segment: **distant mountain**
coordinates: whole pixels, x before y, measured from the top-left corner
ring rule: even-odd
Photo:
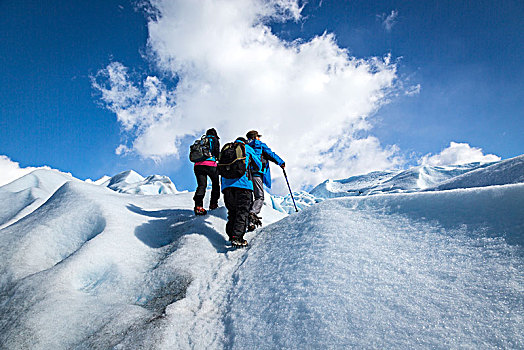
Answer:
[[[402,171],[389,171],[373,172],[368,174],[356,176],[340,180],[326,180],[309,192],[316,197],[323,198],[330,198],[352,196],[415,192],[427,190],[439,190],[459,188],[476,187],[524,182],[523,160],[524,156],[520,156],[506,161],[486,163],[472,163],[460,165],[438,166],[418,166]]]
[[[103,176],[97,180],[94,181],[90,179],[84,180],[88,183],[90,183],[98,185],[102,185],[107,186],[108,183],[111,178],[110,176],[105,175]]]
[[[118,174],[112,177],[98,180],[94,183],[98,183],[102,186],[105,186],[117,192],[132,194],[150,195],[167,194],[174,194],[179,192],[168,176],[152,175],[145,178],[131,169]]]

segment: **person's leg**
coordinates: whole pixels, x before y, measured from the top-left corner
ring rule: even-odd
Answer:
[[[264,201],[264,194],[263,181],[262,177],[254,176],[252,180],[254,191],[253,190],[254,196],[254,200],[251,206],[249,215],[248,220],[248,231],[252,231],[256,229],[256,227],[262,225],[261,218],[257,216],[261,211]]]
[[[212,188],[210,202],[210,209],[216,209],[218,206],[218,201],[220,197],[220,184],[218,172],[216,167],[210,167],[209,174],[212,184]]]
[[[206,168],[207,167],[198,165],[194,167],[194,172],[196,177],[197,183],[197,188],[195,192],[195,194],[193,198],[195,203],[195,207],[203,207],[203,200],[205,195],[207,184],[207,174],[205,167]]]
[[[262,208],[264,201],[264,192],[263,181],[262,177],[258,176],[253,176],[252,180],[253,184],[254,201],[253,202],[251,207],[250,212],[255,214],[255,216],[259,214]]]
[[[246,231],[247,224],[249,213],[250,208],[253,200],[252,197],[252,191],[245,189],[237,189],[236,200],[236,215],[233,228],[233,235],[241,239],[242,239]]]
[[[226,224],[226,233],[230,240],[233,235],[234,237],[233,228],[236,216],[236,206],[235,193],[234,188],[226,188],[223,192],[225,205],[228,211],[227,216],[228,220]]]

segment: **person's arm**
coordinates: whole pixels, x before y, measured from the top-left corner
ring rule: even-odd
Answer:
[[[260,143],[262,144],[262,156],[280,166],[283,168],[285,167],[285,162],[275,153],[264,143]]]
[[[219,140],[215,137],[213,137],[213,140],[212,155],[218,160],[220,152],[220,145]]]

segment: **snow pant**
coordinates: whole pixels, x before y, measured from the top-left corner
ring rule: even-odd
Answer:
[[[195,207],[203,207],[203,200],[205,196],[207,185],[207,177],[211,178],[212,186],[210,204],[217,204],[220,197],[220,185],[218,172],[216,167],[203,165],[194,165],[194,171],[198,185],[193,198],[195,203]]]
[[[223,190],[225,204],[228,211],[228,220],[226,226],[226,232],[230,239],[233,237],[243,238],[246,231],[249,212],[253,200],[252,197],[252,191],[248,189],[232,187],[229,187]]]
[[[261,176],[252,176],[252,181],[254,189],[254,201],[251,207],[250,212],[256,214],[257,216],[260,212],[262,208],[264,201],[264,193],[263,180]]]

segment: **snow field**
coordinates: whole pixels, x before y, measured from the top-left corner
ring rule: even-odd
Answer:
[[[171,268],[189,267],[193,278],[186,291],[185,298],[172,304],[167,307],[163,316],[156,319],[139,332],[128,336],[119,344],[118,348],[199,349],[221,349],[229,346],[229,341],[227,324],[224,320],[228,313],[230,301],[229,294],[235,282],[234,272],[240,267],[249,249],[235,249],[230,247],[226,241],[227,238],[223,232],[225,226],[227,214],[225,207],[221,207],[206,217],[200,217],[196,220],[204,222],[208,233],[202,235],[203,230],[201,226],[192,228],[184,227],[187,232],[196,232],[184,236],[179,246],[169,257]],[[274,210],[269,199],[265,204],[261,212],[265,225],[283,218],[284,214]],[[251,245],[256,244],[260,230],[246,234],[246,238]]]
[[[33,349],[68,348],[77,346],[105,348],[119,342],[129,328],[162,312],[164,308],[178,298],[182,298],[189,282],[189,274],[184,271],[163,268],[162,261],[169,255],[168,246],[179,238],[176,234],[166,237],[170,225],[193,216],[191,211],[184,210],[162,213],[139,209],[145,198],[120,195],[106,188],[72,181],[61,186],[46,203],[29,215],[8,227],[0,231],[1,260],[8,263],[2,265],[2,312],[10,316],[0,322],[1,331],[0,342],[10,348],[28,347]],[[157,198],[155,202],[165,208],[182,200],[173,198]]]
[[[17,213],[0,228],[0,347],[8,349],[174,349],[205,349],[430,348],[523,348],[524,268],[524,184],[446,191],[337,198],[314,205],[319,199],[304,192],[295,195],[302,212],[286,216],[293,206],[289,198],[268,197],[262,212],[264,227],[246,235],[250,245],[247,249],[231,249],[224,231],[227,212],[223,206],[203,217],[194,217],[192,193],[152,196],[118,193],[102,185],[89,184],[45,171],[0,188],[0,198],[23,198],[14,202]],[[126,188],[134,194],[132,184],[142,187],[144,183],[123,175]]]
[[[288,349],[345,348],[523,348],[524,287],[522,242],[524,217],[520,214],[524,205],[524,184],[489,189],[453,191],[443,193],[395,195],[329,200],[287,218],[261,232],[261,239],[252,248],[237,275],[238,281],[232,293],[229,318],[232,348],[284,348]]]
[[[146,348],[220,347],[224,343],[223,316],[232,280],[232,274],[245,250],[233,250],[227,247],[226,237],[224,233],[226,211],[223,206],[204,217],[195,217],[192,210],[192,193],[158,196],[139,196],[117,193],[107,188],[75,180],[63,184],[42,206],[0,231],[0,258],[4,261],[0,289],[0,312],[5,315],[0,322],[0,344],[6,348],[56,349],[77,348],[81,349],[134,348],[140,343]],[[264,222],[268,223],[282,218],[285,214],[274,211],[269,204],[263,207]]]

